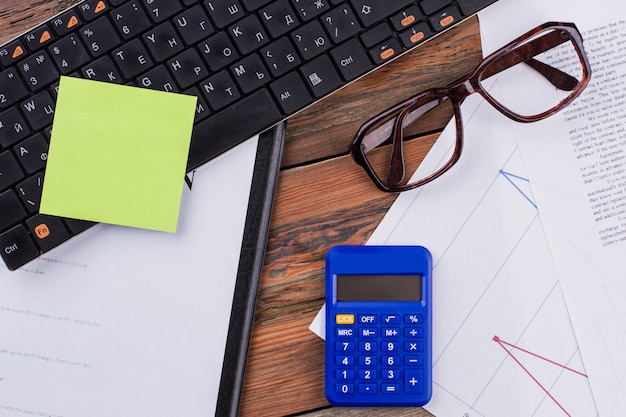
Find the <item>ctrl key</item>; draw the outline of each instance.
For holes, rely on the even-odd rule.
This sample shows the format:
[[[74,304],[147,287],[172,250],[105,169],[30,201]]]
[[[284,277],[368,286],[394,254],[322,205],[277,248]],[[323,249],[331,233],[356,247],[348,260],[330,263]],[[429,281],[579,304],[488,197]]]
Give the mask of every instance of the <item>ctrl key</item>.
[[[10,229],[0,235],[0,241],[1,255],[9,270],[14,270],[34,259],[39,255],[39,251],[25,227],[22,225],[18,225]]]

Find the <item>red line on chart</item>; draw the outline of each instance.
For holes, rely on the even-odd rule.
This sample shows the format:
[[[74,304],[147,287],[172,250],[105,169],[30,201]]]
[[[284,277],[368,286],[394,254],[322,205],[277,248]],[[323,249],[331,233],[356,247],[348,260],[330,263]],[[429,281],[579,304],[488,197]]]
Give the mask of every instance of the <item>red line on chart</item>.
[[[545,393],[567,416],[571,416],[559,402],[552,395],[521,362],[513,355],[512,351],[515,349],[540,359],[574,373],[582,376],[586,378],[588,376],[583,373],[556,362],[547,358],[534,353],[509,343],[501,339],[496,335],[491,339],[499,344],[505,351]],[[508,345],[511,349],[507,349]]]

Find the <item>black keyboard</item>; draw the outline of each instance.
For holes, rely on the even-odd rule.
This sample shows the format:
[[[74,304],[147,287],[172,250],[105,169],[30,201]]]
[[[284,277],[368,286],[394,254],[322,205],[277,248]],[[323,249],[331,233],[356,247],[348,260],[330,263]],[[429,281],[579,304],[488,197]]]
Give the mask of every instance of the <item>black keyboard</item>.
[[[338,89],[467,18],[496,0],[183,0],[85,0],[28,32],[0,47],[0,253],[8,268],[14,270],[89,227],[94,223],[39,214],[38,210],[59,78],[64,75],[195,95],[198,101],[187,170],[195,168],[248,138],[269,128]]]

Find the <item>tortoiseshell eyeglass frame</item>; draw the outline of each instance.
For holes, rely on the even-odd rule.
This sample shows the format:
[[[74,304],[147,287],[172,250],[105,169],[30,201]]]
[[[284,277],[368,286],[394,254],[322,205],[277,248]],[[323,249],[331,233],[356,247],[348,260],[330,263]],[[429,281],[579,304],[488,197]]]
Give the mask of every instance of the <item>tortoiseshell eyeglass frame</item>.
[[[416,188],[428,183],[437,178],[447,171],[459,160],[463,146],[463,126],[460,108],[461,103],[470,95],[477,92],[497,110],[514,121],[525,123],[539,121],[556,113],[568,105],[579,96],[588,84],[591,76],[591,68],[584,50],[582,36],[574,23],[549,22],[536,27],[485,58],[473,71],[442,88],[429,89],[381,113],[364,124],[359,130],[350,147],[350,152],[357,163],[362,166],[378,188],[387,192],[400,192]],[[404,184],[405,166],[403,154],[403,129],[405,118],[414,110],[434,101],[440,103],[450,100],[455,118],[456,138],[454,153],[447,163],[431,175],[415,182]],[[565,98],[546,111],[535,115],[522,115],[508,109],[492,97],[481,87],[481,81],[520,63],[526,63],[542,75],[558,89],[571,92]],[[549,65],[534,59],[537,54],[558,46],[570,40],[580,59],[582,74],[579,80]],[[384,121],[390,120],[396,114],[393,128],[389,166],[389,178],[385,182],[376,174],[366,157],[367,153],[389,139],[387,133],[384,138],[372,132],[372,127]]]

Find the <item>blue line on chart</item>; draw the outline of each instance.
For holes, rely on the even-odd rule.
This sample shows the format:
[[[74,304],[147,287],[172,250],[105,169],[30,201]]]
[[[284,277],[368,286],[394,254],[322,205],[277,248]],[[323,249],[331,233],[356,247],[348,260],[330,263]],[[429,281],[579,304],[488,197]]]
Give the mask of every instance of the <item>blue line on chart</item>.
[[[529,182],[530,181],[526,178],[507,172],[501,169],[500,168],[499,173],[499,174],[504,175],[502,176],[513,185],[524,197],[536,210],[537,206],[525,192],[521,190],[518,186],[513,180],[512,178],[513,178],[527,182]]]

